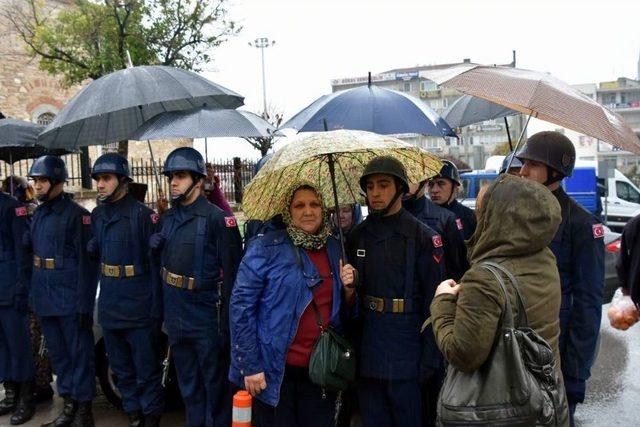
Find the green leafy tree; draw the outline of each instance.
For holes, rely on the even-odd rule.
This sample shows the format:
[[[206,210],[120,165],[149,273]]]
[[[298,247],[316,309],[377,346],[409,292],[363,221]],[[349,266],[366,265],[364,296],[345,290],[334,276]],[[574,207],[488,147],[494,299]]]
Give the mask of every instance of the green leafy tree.
[[[52,10],[44,0],[15,0],[0,11],[0,17],[6,20],[24,43],[28,54],[38,59],[40,68],[54,75],[60,76],[63,85],[70,86],[128,67],[128,52],[134,65],[160,64],[198,71],[212,60],[211,51],[239,32],[242,28],[228,17],[228,0],[73,0],[73,6],[63,10]],[[119,150],[126,155],[126,143],[121,143]]]

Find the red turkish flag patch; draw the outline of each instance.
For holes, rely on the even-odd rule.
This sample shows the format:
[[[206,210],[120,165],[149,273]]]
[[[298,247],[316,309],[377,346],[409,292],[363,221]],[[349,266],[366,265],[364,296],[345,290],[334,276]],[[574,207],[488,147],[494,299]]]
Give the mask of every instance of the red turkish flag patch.
[[[17,217],[26,216],[27,214],[27,210],[25,206],[21,207],[15,208],[15,213]]]
[[[432,241],[434,248],[439,248],[443,246],[441,236],[437,235],[436,235],[432,237]]]
[[[91,216],[89,215],[83,215],[82,218],[83,225],[90,225],[91,223]]]
[[[463,230],[463,225],[461,219],[457,218],[456,217],[456,221],[457,229],[459,230]]]
[[[159,220],[159,214],[155,213],[154,213],[150,215],[151,220],[153,224],[156,224]]]
[[[605,227],[601,224],[593,224],[592,227],[593,235],[594,239],[601,238],[603,238],[605,233],[604,228]]]
[[[231,216],[229,217],[225,217],[225,223],[226,227],[230,228],[238,226],[237,225],[237,223],[235,217]]]

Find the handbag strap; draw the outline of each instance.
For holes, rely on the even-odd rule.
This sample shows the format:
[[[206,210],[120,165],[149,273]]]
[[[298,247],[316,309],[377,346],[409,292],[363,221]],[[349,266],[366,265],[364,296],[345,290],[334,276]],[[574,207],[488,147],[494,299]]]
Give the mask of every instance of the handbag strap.
[[[498,282],[502,290],[505,297],[505,307],[502,313],[502,319],[503,327],[506,327],[510,329],[514,328],[513,316],[509,293],[508,293],[501,275],[496,269],[484,263],[481,266],[486,269],[494,275]]]
[[[314,290],[311,290],[312,294],[311,305],[314,311],[316,319],[316,322],[321,332],[325,331],[324,330],[323,319],[321,314],[315,302],[314,296],[315,296]],[[294,245],[294,252],[296,257],[296,261],[299,267],[303,269],[302,261],[300,253],[300,248]]]
[[[517,298],[518,308],[518,314],[517,327],[529,327],[528,317],[526,311],[523,297],[520,291],[520,287],[518,281],[510,271],[500,264],[491,261],[487,261],[482,264],[484,264],[498,270],[504,274],[509,280],[515,292]]]

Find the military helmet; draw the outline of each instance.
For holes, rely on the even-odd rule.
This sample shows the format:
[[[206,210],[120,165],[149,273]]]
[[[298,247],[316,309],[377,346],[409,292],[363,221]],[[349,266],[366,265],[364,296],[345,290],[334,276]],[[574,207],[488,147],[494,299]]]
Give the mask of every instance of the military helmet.
[[[53,182],[65,182],[68,178],[68,172],[64,161],[59,157],[51,155],[45,155],[36,159],[32,165],[27,176],[30,178],[40,177],[47,178]]]
[[[446,160],[442,160],[443,165],[438,175],[432,178],[444,177],[442,178],[447,178],[453,181],[456,185],[461,185],[461,181],[460,176],[458,169],[452,161]]]
[[[94,180],[96,180],[98,174],[113,174],[126,177],[131,182],[133,179],[130,172],[129,164],[126,158],[116,153],[106,153],[99,157],[95,162],[93,166],[91,175]]]
[[[514,153],[513,152],[511,153],[505,157],[500,168],[499,173],[503,173],[508,172],[507,168],[511,169],[512,168],[522,168],[523,165],[521,161],[516,157],[514,157]]]
[[[404,188],[403,192],[408,191],[409,187],[406,171],[401,162],[394,158],[389,156],[379,156],[368,162],[360,179],[360,186],[362,191],[366,192],[367,185],[366,181],[368,176],[376,174],[381,174],[390,175],[400,180],[400,181]]]
[[[552,131],[543,131],[535,134],[528,138],[526,145],[516,155],[521,161],[528,160],[536,161],[545,165],[565,176],[571,176],[575,165],[576,157],[575,147],[571,141],[564,135],[558,132]]]
[[[205,163],[201,154],[195,149],[188,147],[180,147],[171,152],[167,157],[164,166],[163,174],[168,177],[170,176],[172,172],[183,171],[191,172],[201,176],[206,176]]]

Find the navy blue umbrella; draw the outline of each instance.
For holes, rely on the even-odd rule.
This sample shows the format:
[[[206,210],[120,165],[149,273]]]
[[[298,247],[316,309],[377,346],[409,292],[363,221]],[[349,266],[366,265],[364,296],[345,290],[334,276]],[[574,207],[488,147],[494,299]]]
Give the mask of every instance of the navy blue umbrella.
[[[345,129],[367,131],[385,135],[409,133],[444,137],[448,136],[455,137],[456,135],[449,125],[439,115],[420,100],[404,93],[371,85],[367,85],[322,96],[285,123],[280,128],[293,128],[301,132],[306,132]]]

